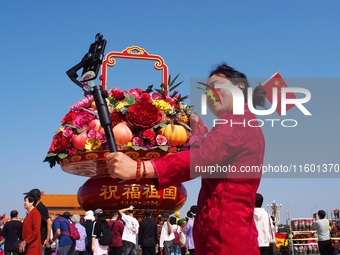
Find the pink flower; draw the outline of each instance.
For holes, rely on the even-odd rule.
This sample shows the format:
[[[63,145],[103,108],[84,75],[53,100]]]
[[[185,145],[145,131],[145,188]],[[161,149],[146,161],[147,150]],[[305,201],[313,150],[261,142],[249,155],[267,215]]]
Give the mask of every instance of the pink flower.
[[[63,136],[67,137],[71,137],[73,135],[73,131],[72,128],[68,127],[65,127],[63,131]]]
[[[167,102],[171,105],[175,105],[175,103],[176,103],[174,99],[170,97],[166,97],[165,101]]]
[[[144,140],[142,138],[138,137],[134,137],[132,141],[132,143],[134,146],[138,146],[143,147],[144,143]]]
[[[92,95],[87,95],[89,96],[85,96],[87,97],[83,99],[71,106],[70,109],[72,111],[79,111],[83,109],[81,108],[88,108],[91,104],[93,101],[94,100]]]
[[[133,95],[134,95],[134,96],[138,101],[140,97],[143,91],[143,90],[136,88],[132,89],[130,89],[128,93],[128,94]]]
[[[164,98],[163,97],[161,93],[157,92],[152,92],[151,95],[152,99],[156,100],[160,100]]]
[[[84,128],[88,128],[87,127],[92,120],[96,118],[96,116],[86,111],[81,111],[76,117],[73,123],[74,126],[80,129]]]
[[[163,146],[167,144],[167,140],[166,137],[165,137],[162,135],[158,135],[157,134],[156,139],[157,144]]]

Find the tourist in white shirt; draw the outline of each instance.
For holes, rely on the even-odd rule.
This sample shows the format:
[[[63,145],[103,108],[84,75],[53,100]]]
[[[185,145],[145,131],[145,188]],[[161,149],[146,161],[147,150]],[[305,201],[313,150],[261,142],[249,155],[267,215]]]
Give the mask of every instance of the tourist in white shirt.
[[[317,213],[319,220],[317,220],[313,216],[313,226],[317,232],[318,236],[318,245],[320,253],[320,255],[331,255],[333,254],[332,247],[329,225],[329,220],[325,218],[326,214],[324,210],[319,210]]]
[[[134,207],[130,205],[130,207],[123,209],[119,210],[119,214],[120,213],[125,224],[123,233],[122,237],[123,243],[123,254],[126,255],[136,255],[136,244],[139,226],[139,224],[137,220],[133,217],[133,211]]]
[[[173,231],[173,230],[169,221],[169,214],[165,213],[162,216],[163,224],[160,237],[160,249],[162,250],[163,254],[164,255],[170,255],[172,250],[173,243],[173,239],[175,238]]]

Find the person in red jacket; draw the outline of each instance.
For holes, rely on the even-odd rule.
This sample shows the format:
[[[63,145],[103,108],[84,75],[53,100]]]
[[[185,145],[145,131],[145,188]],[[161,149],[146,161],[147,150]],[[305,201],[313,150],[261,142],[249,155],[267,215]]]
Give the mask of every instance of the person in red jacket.
[[[29,194],[24,197],[24,207],[27,211],[27,215],[23,222],[22,231],[22,241],[19,245],[19,252],[22,252],[26,250],[25,255],[33,255],[42,254],[42,248],[40,231],[41,223],[41,217],[39,211],[35,207],[36,203],[36,199],[33,195]]]
[[[112,220],[108,221],[108,225],[110,226],[112,234],[112,243],[113,244],[109,245],[109,255],[121,255],[123,252],[123,246],[122,237],[124,229],[124,225],[123,222],[118,219],[119,214],[117,210],[112,210],[111,213],[111,219]]]
[[[265,143],[261,128],[257,121],[255,116],[249,109],[247,102],[248,81],[244,74],[223,63],[211,72],[207,84],[216,95],[218,99],[208,98],[207,104],[211,112],[219,119],[232,121],[235,125],[216,125],[209,132],[205,138],[199,140],[190,146],[190,150],[182,151],[178,153],[144,162],[145,166],[144,177],[149,178],[154,178],[157,188],[162,189],[172,185],[177,185],[198,176],[202,176],[202,182],[197,204],[197,210],[193,232],[195,247],[195,254],[202,255],[214,254],[233,255],[241,255],[245,254],[260,255],[257,240],[257,230],[253,219],[255,199],[261,176],[261,167],[263,162]],[[127,180],[136,178],[136,172],[137,163],[122,152],[110,153],[106,156],[107,167],[111,177]],[[244,96],[244,115],[233,114],[233,100],[241,100],[231,93],[236,91]],[[264,106],[265,93],[261,85],[254,90],[252,101],[253,106]],[[210,172],[200,173],[195,170],[200,169],[209,169],[209,166],[226,170],[214,174]],[[251,168],[257,171],[244,171]]]

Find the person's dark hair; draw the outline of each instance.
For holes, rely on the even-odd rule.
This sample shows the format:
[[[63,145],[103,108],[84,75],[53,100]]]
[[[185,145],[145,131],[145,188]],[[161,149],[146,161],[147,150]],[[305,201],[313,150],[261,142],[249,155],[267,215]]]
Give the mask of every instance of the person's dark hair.
[[[26,199],[31,203],[33,203],[33,206],[37,206],[36,205],[38,201],[36,197],[37,196],[35,196],[31,194],[27,194],[24,198],[24,199],[28,198]]]
[[[71,216],[70,212],[67,211],[63,213],[62,217],[67,218],[65,219],[70,219]]]
[[[194,218],[196,215],[197,207],[198,206],[195,205],[191,206],[189,211],[187,213],[187,217],[190,218]]]
[[[260,193],[256,193],[256,197],[255,206],[257,208],[261,208],[263,203],[263,197]]]
[[[16,218],[18,215],[18,211],[16,210],[12,210],[10,213],[10,217],[12,218]]]
[[[130,215],[134,213],[134,211],[132,210],[128,210],[126,211],[128,215]]]
[[[169,220],[171,225],[175,225],[177,222],[176,217],[171,216]]]
[[[326,214],[324,210],[319,210],[318,212],[318,216],[320,219],[324,219],[326,215]]]
[[[107,222],[106,221],[106,219],[104,213],[101,213],[97,214],[97,221],[101,223]]]
[[[150,208],[146,208],[144,213],[145,217],[151,217],[152,213],[152,210]]]
[[[221,75],[225,76],[228,80],[235,85],[236,85],[241,82],[245,85],[243,92],[245,101],[247,104],[248,92],[247,88],[250,87],[248,80],[245,74],[236,70],[232,67],[227,65],[226,63],[223,63],[219,65],[212,71],[211,72],[209,76],[210,77],[214,75]],[[261,84],[254,89],[253,94],[253,105],[254,107],[258,106],[265,107],[265,97],[266,93]]]
[[[116,210],[111,210],[111,217],[119,215],[118,211]]]

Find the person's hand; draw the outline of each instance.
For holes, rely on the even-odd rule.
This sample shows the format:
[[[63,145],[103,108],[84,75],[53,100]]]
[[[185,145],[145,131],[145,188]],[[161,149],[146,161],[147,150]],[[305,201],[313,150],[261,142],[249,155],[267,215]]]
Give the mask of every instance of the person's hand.
[[[20,253],[23,253],[26,245],[26,242],[24,241],[22,241],[19,245],[18,249]]]
[[[49,244],[50,240],[48,239],[46,239],[43,244],[43,247],[50,247],[50,242]]]
[[[132,205],[130,205],[129,210],[134,210],[134,206]]]
[[[108,172],[112,178],[118,178],[124,180],[136,179],[136,174],[137,162],[125,154],[121,152],[114,152],[106,155],[106,165],[107,163]]]

